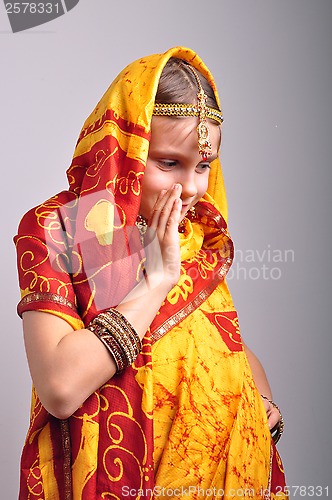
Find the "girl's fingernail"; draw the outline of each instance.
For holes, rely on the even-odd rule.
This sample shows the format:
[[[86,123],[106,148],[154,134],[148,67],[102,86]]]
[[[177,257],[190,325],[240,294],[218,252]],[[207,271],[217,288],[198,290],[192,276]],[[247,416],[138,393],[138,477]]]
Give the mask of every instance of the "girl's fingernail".
[[[173,186],[173,190],[174,188],[175,190],[180,188],[180,184],[176,183],[178,184],[174,184]]]

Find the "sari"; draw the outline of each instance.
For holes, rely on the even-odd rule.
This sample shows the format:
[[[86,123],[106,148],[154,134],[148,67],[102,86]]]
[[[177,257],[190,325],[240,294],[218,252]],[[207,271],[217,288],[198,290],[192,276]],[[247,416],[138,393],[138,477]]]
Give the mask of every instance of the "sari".
[[[21,459],[20,500],[69,500],[181,498],[203,499],[254,498],[287,498],[282,492],[285,484],[282,464],[269,432],[265,408],[255,385],[242,343],[237,316],[225,278],[233,260],[233,244],[227,229],[227,204],[220,160],[212,161],[207,192],[196,206],[196,216],[193,220],[185,219],[183,231],[180,235],[181,255],[181,274],[178,282],[168,294],[145,336],[141,353],[130,367],[115,376],[90,396],[69,419],[59,420],[47,412],[33,388],[30,424]],[[210,72],[198,55],[190,49],[176,47],[164,53],[142,58],[126,67],[113,82],[84,124],[67,175],[70,187],[28,212],[21,221],[15,241],[17,249],[19,278],[22,298],[18,306],[19,315],[32,309],[56,315],[68,322],[74,330],[82,329],[100,312],[119,303],[142,277],[144,254],[135,223],[139,211],[142,181],[148,152],[154,100],[161,72],[170,57],[178,57],[187,61],[207,78],[218,99],[215,83]]]

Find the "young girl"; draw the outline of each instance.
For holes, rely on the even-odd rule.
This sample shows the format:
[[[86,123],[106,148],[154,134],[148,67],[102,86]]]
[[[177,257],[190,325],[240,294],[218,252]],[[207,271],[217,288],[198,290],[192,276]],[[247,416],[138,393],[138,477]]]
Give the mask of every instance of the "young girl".
[[[176,47],[162,54],[145,57],[129,65],[116,78],[83,126],[68,173],[69,188],[24,215],[16,237],[20,286],[23,295],[17,310],[22,317],[26,350],[33,383],[31,423],[22,456],[20,499],[97,500],[111,498],[151,499],[160,496],[171,498],[269,498],[278,492],[285,499],[282,466],[273,441],[279,438],[283,425],[278,407],[271,400],[271,393],[262,365],[241,340],[237,316],[225,279],[233,259],[233,246],[227,228],[227,205],[219,157],[222,115],[213,77],[199,57],[190,49]]]

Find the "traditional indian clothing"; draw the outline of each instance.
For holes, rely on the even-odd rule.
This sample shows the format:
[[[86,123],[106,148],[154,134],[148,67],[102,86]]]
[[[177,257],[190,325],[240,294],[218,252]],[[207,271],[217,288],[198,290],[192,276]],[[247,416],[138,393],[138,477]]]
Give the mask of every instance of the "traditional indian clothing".
[[[31,422],[22,456],[20,499],[42,500],[150,499],[160,496],[171,498],[272,498],[284,488],[284,479],[281,461],[271,439],[265,409],[254,382],[241,340],[237,315],[225,279],[233,259],[233,245],[227,230],[227,205],[220,161],[212,161],[207,194],[197,203],[195,219],[185,219],[181,240],[181,273],[179,281],[168,294],[143,340],[143,349],[132,366],[115,376],[89,397],[68,420],[59,420],[48,413],[33,390]],[[37,310],[60,316],[76,330],[83,328],[100,312],[119,303],[142,277],[144,254],[135,224],[139,212],[142,180],[148,153],[154,100],[161,72],[171,56],[183,59],[207,78],[218,99],[215,83],[208,69],[197,55],[189,49],[177,47],[163,53],[139,59],[123,70],[109,88],[83,126],[68,173],[69,188],[28,212],[22,219],[15,241],[17,247],[19,276],[22,298],[17,308],[20,315],[29,310]]]

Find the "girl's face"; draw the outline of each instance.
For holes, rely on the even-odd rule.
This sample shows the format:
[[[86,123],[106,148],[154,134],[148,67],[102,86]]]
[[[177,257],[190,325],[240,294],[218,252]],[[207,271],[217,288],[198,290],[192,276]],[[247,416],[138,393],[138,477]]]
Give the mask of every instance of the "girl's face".
[[[207,161],[203,161],[201,156],[198,152],[198,138],[196,128],[199,120],[195,117],[176,118],[153,116],[151,127],[151,137],[147,162],[142,185],[142,193],[140,209],[139,213],[147,219],[151,216],[152,210],[161,190],[171,188],[176,183],[182,184],[182,210],[181,214],[182,220],[190,208],[194,206],[207,190],[210,167],[210,163],[218,156],[221,134],[219,124],[209,121],[208,126],[210,133],[210,140],[212,147],[212,154]]]

